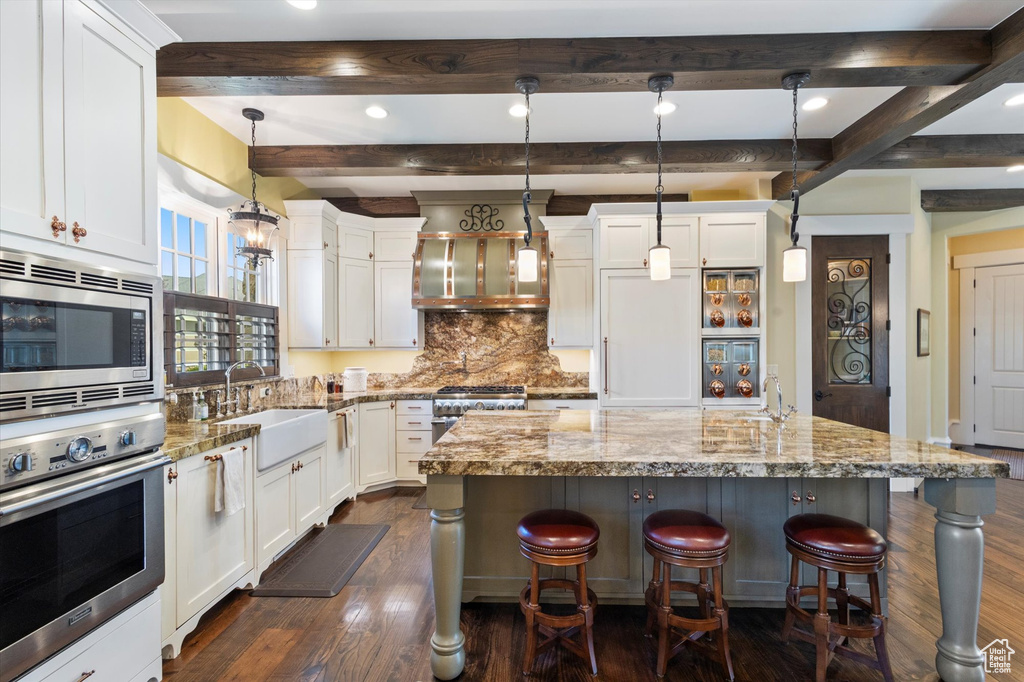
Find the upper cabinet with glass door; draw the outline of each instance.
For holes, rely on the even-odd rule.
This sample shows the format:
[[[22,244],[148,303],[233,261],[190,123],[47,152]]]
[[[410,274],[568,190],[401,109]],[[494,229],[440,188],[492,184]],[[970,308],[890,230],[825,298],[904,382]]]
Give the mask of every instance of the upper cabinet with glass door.
[[[173,39],[172,32],[144,38],[99,5],[75,1],[26,0],[22,2],[0,2],[0,78],[5,92],[0,104],[0,145],[5,150],[0,161],[0,227],[7,235],[4,245],[62,258],[83,259],[82,250],[90,251],[89,260],[118,265],[120,260],[153,266],[158,262],[156,190],[156,104],[154,43],[163,44]]]

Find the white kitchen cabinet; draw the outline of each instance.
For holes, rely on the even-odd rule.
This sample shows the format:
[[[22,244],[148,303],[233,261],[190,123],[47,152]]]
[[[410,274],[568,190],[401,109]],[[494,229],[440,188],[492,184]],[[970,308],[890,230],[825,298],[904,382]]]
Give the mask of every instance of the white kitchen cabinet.
[[[744,213],[722,213],[700,217],[700,250],[701,266],[710,268],[729,267],[762,267],[765,263],[765,213],[756,214]]]
[[[548,325],[549,345],[553,348],[591,348],[593,344],[593,308],[594,292],[593,263],[589,260],[554,260],[549,263],[550,283],[550,306],[548,312]]]
[[[599,227],[601,242],[601,269],[648,268],[649,248],[657,244],[657,223],[655,217],[618,218],[601,218]],[[698,247],[698,220],[696,216],[664,215],[662,222],[662,244],[671,248],[671,264],[673,268],[684,268],[697,267]]]
[[[288,248],[298,250],[327,250],[336,253],[339,249],[339,229],[338,221],[342,213],[332,205],[322,200],[290,200],[285,202],[290,228]]]
[[[177,477],[173,486],[177,488],[176,520],[177,532],[175,590],[176,627],[182,625],[194,615],[214,602],[240,578],[254,568],[253,530],[254,526],[253,481],[253,460],[250,441],[246,441],[177,461]],[[245,507],[231,516],[213,510],[218,463],[206,458],[240,450],[244,464]]]
[[[551,261],[562,260],[591,260],[593,255],[593,237],[592,230],[575,229],[577,230],[549,230],[549,257]]]
[[[0,176],[1,230],[39,241],[39,245],[14,243],[57,256],[81,258],[82,250],[151,265],[157,264],[156,133],[156,84],[155,51],[151,45],[108,11],[90,2],[38,2],[1,3],[3,105],[0,114],[0,131],[4,152]],[[66,228],[54,237],[51,225],[55,219]]]
[[[373,259],[374,241],[374,236],[371,229],[357,226],[344,222],[351,219],[346,213],[338,224],[338,239],[339,255],[343,258],[348,258],[367,261]]]
[[[411,261],[416,248],[419,232],[414,230],[395,231],[387,230],[374,232],[374,241],[373,260],[378,261]]]
[[[358,449],[358,408],[352,407],[334,412],[329,416],[327,448],[324,456],[325,502],[327,512],[331,513],[342,502],[355,496],[354,475],[355,460]],[[351,423],[352,436],[346,442],[345,429]]]
[[[336,252],[329,248],[311,249],[289,249],[287,253],[288,309],[289,326],[288,331],[288,343],[290,348],[305,349],[332,349],[338,347],[338,276],[338,260]]]
[[[324,460],[326,449],[323,444],[304,452],[298,456],[256,476],[255,484],[256,560],[256,578],[260,576],[278,554],[323,518],[325,510],[325,497]]]
[[[591,399],[528,399],[528,410],[587,410],[598,409],[598,401]]]
[[[340,289],[338,295],[339,306],[338,321],[339,325],[338,344],[341,349],[371,348],[373,343],[374,331],[374,269],[371,260],[342,257],[339,261],[339,281]]]
[[[177,488],[174,484],[177,478],[177,462],[164,466],[163,475],[168,484],[164,486],[164,531],[165,561],[165,579],[158,589],[161,603],[161,641],[172,635],[177,627],[176,588],[177,582],[176,578],[177,518]]]
[[[601,272],[601,337],[599,345],[600,390],[599,397],[601,406],[642,407],[669,406],[697,406],[699,398],[700,363],[700,277],[697,269],[673,269],[671,280],[652,281],[647,269],[610,270]]]
[[[360,438],[358,452],[358,486],[361,490],[370,485],[392,481],[396,476],[396,424],[395,401],[362,403],[358,406]]]
[[[422,345],[422,314],[412,307],[412,285],[413,263],[411,259],[401,262],[374,262],[375,283],[374,348],[398,348],[419,349]]]
[[[425,477],[418,474],[418,461],[430,449],[432,435],[429,412],[422,414],[425,401],[399,400],[396,407],[396,475],[399,480],[413,480],[425,484]]]

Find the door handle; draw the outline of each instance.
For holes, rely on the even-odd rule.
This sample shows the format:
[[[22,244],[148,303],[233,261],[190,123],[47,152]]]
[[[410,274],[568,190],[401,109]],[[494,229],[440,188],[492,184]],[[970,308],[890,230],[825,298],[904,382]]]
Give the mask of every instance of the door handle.
[[[604,347],[604,386],[603,390],[607,396],[609,392],[609,360],[608,341],[608,337],[604,337],[603,341]]]
[[[815,400],[820,402],[825,398],[834,396],[831,392],[825,394],[820,390],[816,390],[814,394]]]

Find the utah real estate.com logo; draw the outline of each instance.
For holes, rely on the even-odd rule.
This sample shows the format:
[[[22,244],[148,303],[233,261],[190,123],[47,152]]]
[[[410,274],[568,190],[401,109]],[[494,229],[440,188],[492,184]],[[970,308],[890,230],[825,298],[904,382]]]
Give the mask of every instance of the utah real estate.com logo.
[[[985,673],[1011,673],[1011,656],[1016,653],[1010,646],[1008,640],[1004,638],[995,640],[982,649],[985,656]]]

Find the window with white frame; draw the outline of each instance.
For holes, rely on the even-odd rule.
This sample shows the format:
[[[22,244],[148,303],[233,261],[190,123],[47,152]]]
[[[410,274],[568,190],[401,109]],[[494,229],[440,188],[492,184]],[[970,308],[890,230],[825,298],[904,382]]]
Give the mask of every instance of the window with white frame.
[[[160,211],[160,273],[163,280],[164,290],[217,296],[216,266],[211,261],[211,254],[215,253],[212,240],[216,232],[216,219],[211,213],[176,201],[162,201]]]

